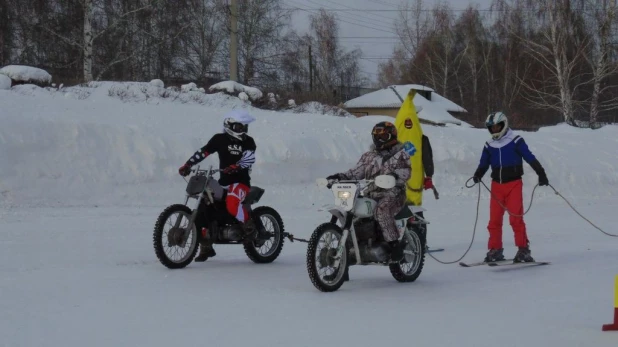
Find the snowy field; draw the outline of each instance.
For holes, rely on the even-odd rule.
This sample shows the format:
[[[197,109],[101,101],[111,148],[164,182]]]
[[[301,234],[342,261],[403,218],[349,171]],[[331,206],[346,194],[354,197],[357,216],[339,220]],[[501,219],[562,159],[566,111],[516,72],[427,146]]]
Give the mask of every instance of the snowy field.
[[[306,244],[286,241],[281,255],[273,264],[254,265],[239,246],[216,246],[218,255],[204,263],[193,263],[183,270],[168,270],[157,261],[150,242],[156,217],[165,206],[183,201],[185,184],[176,169],[213,134],[221,130],[221,114],[233,107],[248,107],[238,98],[202,94],[174,100],[143,96],[129,86],[122,101],[111,90],[119,85],[103,84],[97,88],[75,88],[52,92],[24,85],[0,93],[0,346],[165,346],[182,344],[220,346],[378,346],[385,345],[483,347],[498,346],[618,346],[618,332],[601,332],[601,326],[613,320],[614,276],[618,274],[618,239],[604,235],[583,221],[549,187],[538,187],[532,209],[526,217],[533,257],[553,263],[549,266],[506,271],[484,267],[470,268],[441,264],[428,257],[419,280],[404,285],[395,281],[385,267],[351,267],[349,280],[336,293],[321,293],[311,285],[305,266]],[[370,143],[369,130],[379,118],[351,119],[318,115],[252,110],[258,120],[249,127],[258,147],[253,183],[267,190],[260,204],[274,207],[282,215],[287,231],[307,239],[315,227],[329,217],[316,209],[331,200],[331,194],[314,186],[314,179],[351,167]],[[550,182],[585,216],[607,232],[618,234],[615,227],[618,204],[618,126],[594,131],[558,126],[522,134],[547,171]],[[443,128],[423,127],[433,144],[440,201],[426,194],[430,246],[447,248],[434,256],[444,261],[455,261],[465,252],[472,236],[478,190],[463,187],[477,165],[487,131],[450,126]],[[487,243],[488,193],[484,190],[475,243],[464,261],[482,261]],[[526,208],[537,177],[526,165],[524,196]],[[514,255],[512,232],[505,217],[504,239],[506,256]]]

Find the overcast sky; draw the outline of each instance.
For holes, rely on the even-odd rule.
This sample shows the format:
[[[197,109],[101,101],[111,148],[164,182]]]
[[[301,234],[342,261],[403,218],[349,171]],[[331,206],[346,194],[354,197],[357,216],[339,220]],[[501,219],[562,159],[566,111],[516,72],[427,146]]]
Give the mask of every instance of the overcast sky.
[[[360,48],[363,52],[362,70],[372,81],[376,80],[378,63],[390,56],[397,41],[394,29],[393,22],[397,15],[398,4],[407,0],[283,0],[287,8],[301,8],[306,10],[295,11],[292,20],[293,25],[300,34],[309,31],[309,22],[308,17],[311,12],[315,13],[320,7],[335,12],[339,19],[341,43],[348,49]],[[443,0],[451,5],[451,8],[458,10],[464,9],[470,4],[478,4],[480,9],[486,9],[491,4],[491,0]],[[424,0],[429,8],[440,0]]]

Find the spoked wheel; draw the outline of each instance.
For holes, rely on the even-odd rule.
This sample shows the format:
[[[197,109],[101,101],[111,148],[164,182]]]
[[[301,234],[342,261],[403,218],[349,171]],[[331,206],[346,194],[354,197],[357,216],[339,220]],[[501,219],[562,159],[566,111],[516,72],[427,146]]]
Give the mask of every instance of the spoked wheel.
[[[156,256],[163,265],[171,269],[184,268],[192,261],[196,254],[198,248],[197,231],[194,224],[189,225],[192,212],[186,205],[175,204],[168,207],[159,215],[154,228],[153,239],[153,244]]]
[[[425,250],[425,244],[424,239],[420,233],[420,231],[415,228],[408,230],[405,237],[404,258],[401,262],[389,264],[389,268],[392,275],[398,282],[414,282],[420,275],[424,266]]]
[[[340,227],[332,223],[324,223],[316,228],[309,241],[306,259],[309,276],[311,281],[316,288],[324,292],[330,292],[338,290],[344,282],[347,268],[348,256],[347,248],[343,253],[337,267],[335,263],[337,251],[337,248],[343,235],[343,232]]]
[[[245,253],[254,263],[271,263],[278,257],[282,249],[284,242],[284,225],[281,217],[277,211],[272,208],[264,206],[260,206],[253,210],[253,217],[260,219],[264,229],[258,235],[258,239],[253,242],[244,244]],[[270,235],[270,238],[265,238]]]

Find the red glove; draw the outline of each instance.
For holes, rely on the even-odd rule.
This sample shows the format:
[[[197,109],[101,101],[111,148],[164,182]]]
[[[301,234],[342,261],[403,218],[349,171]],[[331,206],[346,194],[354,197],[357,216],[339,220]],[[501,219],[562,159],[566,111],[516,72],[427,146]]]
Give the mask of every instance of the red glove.
[[[178,171],[180,175],[184,177],[190,174],[191,167],[189,164],[185,163],[184,165],[180,167]]]
[[[424,182],[424,189],[426,190],[431,189],[433,188],[433,184],[432,179],[431,177],[425,177]]]
[[[236,172],[241,168],[238,165],[234,164],[223,169],[223,173],[227,174],[231,174]]]

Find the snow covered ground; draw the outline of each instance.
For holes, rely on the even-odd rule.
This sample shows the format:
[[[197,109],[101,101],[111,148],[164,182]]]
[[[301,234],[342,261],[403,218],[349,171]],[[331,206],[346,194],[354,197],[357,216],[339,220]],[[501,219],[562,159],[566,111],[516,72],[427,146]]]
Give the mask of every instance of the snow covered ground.
[[[534,257],[552,262],[551,266],[507,271],[482,267],[468,269],[439,263],[428,257],[421,277],[412,284],[397,283],[384,267],[351,267],[351,280],[335,293],[321,293],[312,286],[305,268],[306,243],[285,243],[281,256],[271,265],[254,265],[238,246],[217,246],[217,257],[181,270],[169,270],[158,263],[152,249],[151,234],[156,217],[165,206],[182,201],[185,183],[175,170],[214,133],[221,130],[221,114],[232,107],[247,107],[237,98],[207,94],[191,102],[178,98],[121,99],[109,90],[119,85],[103,84],[97,88],[53,91],[22,85],[0,94],[0,346],[167,346],[173,344],[196,344],[216,346],[366,346],[391,345],[483,347],[488,346],[617,346],[618,333],[600,331],[613,317],[613,280],[618,271],[618,240],[600,233],[580,218],[547,187],[538,188],[531,212],[526,217]],[[358,119],[252,110],[258,120],[249,127],[258,145],[254,183],[267,189],[261,204],[272,206],[282,214],[287,231],[305,239],[327,216],[316,208],[332,199],[330,193],[314,186],[315,178],[350,168],[369,144],[369,129],[379,118]],[[607,231],[615,234],[618,185],[618,126],[592,131],[559,126],[522,134],[546,168],[551,184],[569,199],[582,214]],[[434,256],[449,262],[461,257],[470,242],[475,215],[477,190],[462,187],[475,169],[487,132],[453,126],[444,128],[423,127],[433,144],[436,167],[435,183],[441,195],[437,201],[428,193],[425,198],[429,228],[429,246],[447,248]],[[479,261],[485,253],[488,194],[483,192],[476,240],[465,261]],[[526,166],[524,197],[527,205],[537,176]],[[514,254],[512,233],[505,218],[504,238],[507,256]]]

